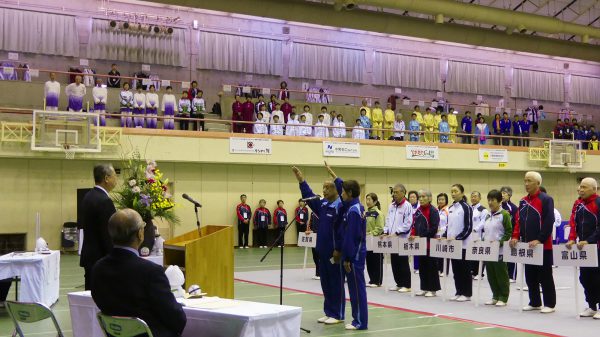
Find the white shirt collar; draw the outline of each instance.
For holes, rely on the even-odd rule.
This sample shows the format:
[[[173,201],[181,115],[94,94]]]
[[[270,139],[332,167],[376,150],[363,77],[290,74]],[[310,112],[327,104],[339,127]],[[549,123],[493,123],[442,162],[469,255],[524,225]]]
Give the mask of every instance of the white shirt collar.
[[[110,197],[109,193],[102,187],[98,185],[96,185],[95,188],[97,188],[103,191],[106,195]]]

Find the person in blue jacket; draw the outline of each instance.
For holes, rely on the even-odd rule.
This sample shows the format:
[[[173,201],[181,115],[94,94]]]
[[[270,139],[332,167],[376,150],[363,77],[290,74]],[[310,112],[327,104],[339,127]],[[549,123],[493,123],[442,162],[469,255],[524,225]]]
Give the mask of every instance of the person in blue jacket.
[[[513,140],[513,146],[521,146],[521,138],[517,138],[517,137],[521,137],[522,133],[521,125],[519,122],[519,116],[515,114],[513,124],[513,136],[516,136]]]
[[[319,258],[318,265],[321,285],[324,297],[324,316],[318,319],[318,323],[333,324],[343,323],[345,315],[345,301],[344,278],[341,261],[342,253],[342,231],[340,227],[342,214],[342,204],[340,197],[343,181],[335,176],[334,181],[324,181],[323,186],[323,200],[318,197],[308,201],[309,206],[319,219],[316,248]],[[311,198],[316,196],[311,189],[300,170],[294,166],[292,170],[298,180],[301,193],[303,198]],[[330,172],[333,173],[326,164]]]
[[[529,137],[530,135],[530,126],[531,124],[526,115],[525,114],[520,117],[519,124],[521,128],[522,136],[523,137]],[[528,138],[524,138],[521,144],[525,147],[529,147],[530,142]]]
[[[342,260],[348,283],[348,289],[351,303],[353,320],[351,324],[346,324],[346,330],[363,330],[367,329],[368,323],[368,315],[366,286],[364,274],[366,255],[366,220],[363,215],[365,211],[359,199],[360,195],[360,186],[358,182],[354,180],[347,180],[343,182],[342,189],[343,206],[345,213],[343,217],[342,225],[344,235],[342,249]]]
[[[472,140],[472,135],[471,137],[473,124],[472,123],[472,119],[470,115],[471,113],[472,112],[466,110],[465,115],[462,119],[461,124],[462,132],[466,135],[464,136],[463,137],[463,143],[467,144],[471,144]]]
[[[502,145],[505,146],[509,146],[510,138],[506,137],[510,136],[512,124],[510,120],[507,112],[503,112],[503,118],[500,122],[500,129],[503,136],[507,136],[504,138],[502,138]]]

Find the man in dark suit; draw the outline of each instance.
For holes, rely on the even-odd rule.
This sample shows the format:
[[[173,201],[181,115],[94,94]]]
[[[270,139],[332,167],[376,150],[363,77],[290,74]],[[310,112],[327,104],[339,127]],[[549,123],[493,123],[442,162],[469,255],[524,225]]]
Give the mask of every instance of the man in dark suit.
[[[154,337],[171,337],[180,336],[186,324],[186,317],[181,305],[176,301],[163,268],[156,264],[139,257],[138,250],[144,238],[144,230],[145,224],[139,214],[131,209],[124,209],[116,212],[110,219],[108,223],[108,230],[114,244],[114,248],[110,254],[97,262],[93,269],[91,285],[92,297],[102,313],[109,315],[135,317],[142,319],[148,324]]]
[[[83,226],[84,234],[83,245],[80,260],[80,266],[84,268],[85,272],[85,289],[90,290],[91,275],[94,264],[100,259],[108,254],[112,249],[112,243],[108,233],[107,224],[109,219],[116,211],[114,204],[109,194],[117,184],[117,177],[114,168],[109,164],[101,164],[94,167],[94,178],[96,186],[85,195],[82,201]]]

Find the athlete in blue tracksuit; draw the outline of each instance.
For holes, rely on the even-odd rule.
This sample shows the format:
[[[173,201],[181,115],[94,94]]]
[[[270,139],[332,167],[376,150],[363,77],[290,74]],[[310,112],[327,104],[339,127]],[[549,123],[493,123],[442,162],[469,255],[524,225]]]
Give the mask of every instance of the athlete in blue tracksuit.
[[[319,222],[316,247],[319,257],[318,265],[321,285],[324,297],[324,307],[325,317],[319,318],[318,323],[334,324],[343,322],[345,314],[344,274],[340,263],[342,244],[341,215],[342,203],[340,199],[342,180],[336,177],[334,184],[330,181],[323,184],[323,199],[308,200],[308,204],[314,213],[318,214]],[[315,195],[305,180],[301,171],[293,166],[293,171],[300,184],[300,188],[303,198],[309,198]],[[332,257],[337,263],[331,264]]]
[[[348,287],[351,303],[353,320],[351,324],[345,327],[349,330],[363,330],[367,329],[368,323],[368,315],[366,286],[364,274],[366,255],[366,220],[363,216],[365,209],[359,202],[360,190],[359,183],[353,180],[348,180],[343,183],[343,195],[342,193],[344,213],[342,224],[344,235],[342,247],[342,258],[348,283]]]

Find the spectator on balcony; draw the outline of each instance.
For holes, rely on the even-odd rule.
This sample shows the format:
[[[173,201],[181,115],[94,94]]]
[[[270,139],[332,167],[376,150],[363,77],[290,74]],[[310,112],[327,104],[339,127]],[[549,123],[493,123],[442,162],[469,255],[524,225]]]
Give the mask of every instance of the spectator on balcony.
[[[108,82],[108,87],[113,88],[120,88],[121,78],[120,79],[121,74],[120,73],[117,69],[117,65],[113,63],[111,66],[111,69],[108,74],[109,75]]]
[[[383,139],[383,122],[384,118],[382,109],[381,109],[379,101],[375,101],[375,106],[371,111],[371,119],[374,131],[373,132],[373,138],[378,139]]]
[[[519,115],[514,115],[514,120],[512,125],[513,129],[513,136],[515,137],[513,140],[513,146],[521,146],[521,140],[522,132],[521,125],[519,122]]]
[[[264,96],[261,94],[259,94],[258,98],[258,102],[256,102],[255,107],[255,111],[256,115],[259,111],[263,111],[261,109],[262,106],[265,106],[265,110],[263,110],[268,112],[266,108],[266,103],[264,100]],[[263,114],[265,117],[264,113]]]
[[[597,134],[593,134],[592,137],[589,142],[588,149],[591,150],[595,150],[595,151],[599,150],[599,143]]]
[[[466,135],[464,136],[463,137],[463,143],[467,144],[471,144],[472,140],[472,135],[471,137],[472,129],[472,121],[471,116],[470,117],[471,112],[466,110],[465,115],[462,119],[461,124],[462,132]]]
[[[313,116],[310,110],[310,106],[308,105],[304,105],[302,115],[306,117],[306,123],[310,125],[313,125]]]
[[[314,137],[327,138],[329,137],[329,129],[325,126],[329,126],[324,122],[324,116],[325,115],[321,114],[318,116],[318,120],[314,128]]]
[[[146,95],[146,126],[153,129],[157,128],[157,119],[159,103],[159,98],[156,92],[156,88],[154,84],[149,86],[149,91]]]
[[[510,136],[511,132],[511,128],[512,124],[509,118],[508,113],[504,112],[503,114],[503,118],[500,122],[500,129],[503,136],[505,136],[502,140],[502,145],[505,146],[509,146],[510,144],[510,138],[507,138]]]
[[[287,86],[287,82],[286,81],[282,81],[280,84],[280,88],[278,96],[279,100],[291,99],[290,98],[290,94]]]
[[[145,124],[144,119],[145,114],[146,98],[145,94],[142,91],[142,87],[138,86],[133,98],[133,104],[134,124],[136,128],[143,128]]]
[[[324,116],[324,120],[323,121],[325,125],[330,126],[332,125],[331,117],[327,110],[327,107],[322,105],[320,114]]]
[[[356,119],[355,124],[355,125],[352,130],[352,138],[355,139],[366,139],[365,132],[364,128],[362,127],[360,119]]]
[[[527,137],[522,140],[522,145],[529,148],[530,142],[529,138],[530,134],[530,122],[527,118],[527,114],[523,114],[525,115],[520,116],[519,124],[521,125],[522,137]]]
[[[205,101],[203,97],[203,90],[198,90],[195,97],[192,100],[192,113],[191,117],[195,119],[201,119],[201,121],[194,121],[192,124],[192,129],[195,131],[200,130],[200,131],[204,130],[204,113],[206,110],[206,105]]]
[[[276,99],[276,95],[271,93],[270,100],[267,106],[267,110],[271,113],[277,109],[276,106],[278,104],[279,104]],[[283,122],[283,119],[282,120]]]
[[[251,96],[248,94],[246,94],[246,101],[243,103],[242,108],[242,120],[248,122],[253,122],[254,118],[254,105],[251,100]],[[253,129],[251,124],[243,124],[241,127],[241,132],[244,133],[252,133]]]
[[[450,132],[450,128],[447,119],[448,121],[447,114],[446,116],[445,114],[441,116],[441,120],[438,126],[439,133],[440,131],[439,138],[441,143],[449,143],[449,137],[448,132]]]
[[[333,110],[328,114],[330,114],[330,118],[331,124],[329,125],[333,126],[336,126],[337,124],[337,114],[335,110]]]
[[[243,119],[243,114],[242,116],[243,109],[243,105],[240,100],[240,96],[239,95],[235,95],[235,99],[232,105],[232,121],[242,121]],[[232,123],[232,130],[234,133],[238,133],[242,132],[243,125],[239,123],[233,122]]]
[[[369,119],[370,121],[372,118],[371,114],[371,110],[368,106],[368,103],[366,99],[363,99],[361,103],[362,105],[359,111],[363,109],[365,109],[366,115]]]
[[[343,119],[343,115],[338,113],[337,117],[337,121],[336,126],[337,126],[333,131],[333,137],[338,138],[345,138],[346,136],[346,127],[345,123]]]
[[[281,121],[280,116],[275,114],[276,115],[272,115],[272,119],[270,127],[270,134],[273,135],[278,135],[280,136],[284,134],[284,126],[282,122]]]
[[[418,142],[420,139],[420,132],[419,134],[420,128],[420,124],[417,119],[418,117],[416,113],[417,112],[413,112],[411,116],[411,120],[409,123],[409,131],[410,141],[414,142]]]
[[[83,100],[86,93],[86,87],[82,83],[82,77],[78,75],[75,78],[75,82],[70,84],[65,88],[65,92],[68,99],[68,111],[75,112],[81,112],[83,108]]]
[[[258,112],[255,123],[254,122],[253,129],[253,133],[256,134],[268,134],[268,128],[264,117],[262,112]]]
[[[289,116],[289,118],[286,124],[285,132],[286,136],[298,136],[299,134],[299,122],[295,113],[293,111]]]
[[[428,108],[423,116],[423,130],[425,131],[424,136],[424,141],[427,142],[432,142],[434,141],[433,134],[434,128],[434,124],[435,122],[434,117],[431,113],[433,109],[434,108]]]
[[[395,136],[394,135],[394,129],[396,119],[396,115],[394,111],[394,109],[392,109],[392,103],[388,101],[386,109],[384,112],[384,139],[390,139]]]
[[[120,93],[120,105],[121,123],[121,127],[133,127],[132,113],[133,97],[133,93],[129,90],[130,86],[128,82],[123,83],[123,89]]]
[[[263,119],[267,122],[265,123],[269,123],[271,119],[271,115],[267,110],[266,104],[263,104],[260,108],[259,112],[261,112],[263,116]]]
[[[586,140],[591,140],[593,135],[597,135],[596,130],[595,132],[595,128],[592,124],[589,128],[588,132],[586,134]],[[587,149],[587,145],[586,143],[586,147]]]
[[[573,138],[573,130],[572,125],[569,119],[565,117],[564,122],[564,130],[563,135],[564,139],[568,140],[572,140]]]
[[[458,111],[454,110],[454,108],[450,108],[449,111],[448,118],[448,122],[450,130],[451,135],[450,135],[449,139],[451,143],[456,143],[456,135],[458,128],[458,123],[457,119]]]
[[[102,85],[102,78],[97,78],[96,82],[96,86],[92,89],[92,93],[94,104],[94,112],[100,114],[99,119],[99,126],[106,126],[106,121],[105,117],[107,97],[108,93],[106,87]]]
[[[501,143],[499,136],[502,134],[501,125],[501,118],[499,114],[495,114],[493,122],[493,130],[494,136],[498,137],[499,138],[494,138],[494,144],[496,145],[500,145]]]
[[[298,136],[303,136],[308,137],[312,136],[313,132],[312,131],[312,125],[307,122],[307,116],[303,113],[300,117],[300,121],[298,129]]]
[[[274,121],[275,116],[278,116],[279,118],[279,122],[284,123],[284,115],[282,111],[280,109],[280,104],[278,103],[276,103],[274,108],[271,112],[270,120],[272,124]]]
[[[434,133],[433,137],[435,143],[440,141],[439,131],[440,133],[439,126],[439,125],[442,119],[441,113],[443,110],[443,106],[439,106],[435,108],[434,121]]]
[[[49,74],[49,80],[45,83],[44,90],[45,104],[46,110],[51,111],[57,111],[59,102],[60,90],[60,83],[55,79],[56,75],[53,72]]]
[[[561,119],[557,119],[557,123],[553,131],[554,140],[555,139],[563,139],[564,135],[564,124]]]
[[[183,91],[181,97],[179,101],[178,108],[179,115],[180,121],[179,119],[180,130],[189,130],[189,119],[191,111],[191,102],[188,96],[188,91]]]
[[[172,130],[175,128],[174,121],[175,112],[177,109],[177,104],[175,96],[172,93],[172,87],[167,85],[166,92],[162,98],[162,110],[164,115],[163,126],[164,129]]]
[[[198,93],[202,91],[198,89],[198,82],[194,80],[194,81],[191,82],[191,87],[188,91],[188,99],[192,100],[197,97]]]
[[[423,124],[423,119],[422,115],[420,111],[420,106],[415,104],[413,113],[415,113],[417,117],[417,120],[422,127]]]
[[[489,128],[483,116],[479,116],[478,122],[476,126],[476,134],[477,140],[479,145],[485,145],[487,140],[487,138],[489,135]]]
[[[533,109],[530,108],[526,109],[527,117],[527,118],[531,124],[534,133],[537,133],[538,127],[539,113],[538,109],[534,107]],[[542,105],[540,107],[543,109]]]
[[[360,113],[360,118],[362,127],[365,129],[365,133],[366,139],[370,139],[371,131],[369,130],[371,127],[371,121],[369,117],[367,115],[367,111],[365,108],[361,108]]]
[[[395,114],[394,128],[393,130],[394,132],[390,138],[392,140],[403,141],[404,139],[405,123],[402,118],[402,114],[400,113]]]
[[[287,98],[286,98],[281,106],[281,111],[283,112],[284,116],[284,123],[287,123],[289,119],[289,115],[292,113],[293,109],[292,105],[289,103],[289,99]]]

